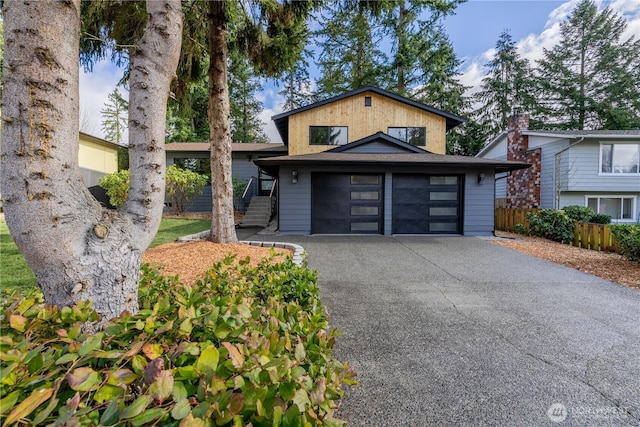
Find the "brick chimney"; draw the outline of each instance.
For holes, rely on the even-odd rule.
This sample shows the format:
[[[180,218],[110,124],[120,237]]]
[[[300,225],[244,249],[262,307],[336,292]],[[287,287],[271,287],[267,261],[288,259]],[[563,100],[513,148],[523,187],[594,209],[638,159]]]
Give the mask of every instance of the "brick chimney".
[[[519,161],[531,164],[530,168],[514,171],[513,170],[507,180],[507,207],[512,208],[540,208],[541,147],[530,150],[529,145],[528,136],[523,134],[529,127],[529,113],[521,113],[516,106],[513,111],[513,115],[508,119],[507,134],[507,159],[511,161]]]

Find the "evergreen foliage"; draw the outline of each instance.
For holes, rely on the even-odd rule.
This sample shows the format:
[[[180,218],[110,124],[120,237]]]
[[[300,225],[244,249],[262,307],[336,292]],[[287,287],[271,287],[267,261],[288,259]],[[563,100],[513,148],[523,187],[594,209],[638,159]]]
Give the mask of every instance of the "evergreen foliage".
[[[383,36],[380,25],[370,11],[358,8],[346,8],[337,3],[327,6],[323,13],[322,18],[324,24],[321,29],[314,34],[321,50],[319,56],[318,65],[321,75],[317,83],[317,91],[323,99],[332,96],[367,85],[382,86],[383,68],[388,59],[378,48]]]
[[[122,170],[129,169],[129,159],[128,150],[122,146],[124,133],[128,126],[128,102],[116,88],[108,95],[108,101],[101,110],[102,118],[102,130],[105,134],[106,139],[119,145],[117,150],[118,170]]]
[[[315,102],[317,98],[313,90],[313,84],[308,70],[309,66],[307,59],[311,56],[311,52],[305,48],[300,57],[291,68],[286,71],[283,76],[278,82],[283,88],[277,93],[284,97],[283,111],[289,111]]]
[[[229,54],[228,80],[231,121],[231,138],[234,143],[265,143],[269,142],[263,130],[264,124],[259,116],[263,109],[262,103],[257,98],[258,93],[262,90],[262,86],[246,56],[235,50],[231,50]]]
[[[626,40],[620,39],[627,26],[626,21],[608,8],[599,11],[593,0],[582,0],[560,28],[561,37],[559,43],[544,52],[544,57],[537,63],[536,76],[538,102],[535,106],[532,117],[539,126],[561,129],[627,129],[640,128],[640,41],[632,37]]]
[[[507,122],[515,106],[520,106],[527,112],[533,103],[529,92],[531,84],[530,78],[531,70],[528,60],[521,58],[511,35],[508,31],[504,31],[500,36],[495,46],[496,54],[485,66],[488,71],[482,82],[480,90],[472,99],[481,106],[474,113],[475,120],[484,128],[485,136],[483,140],[494,137],[507,127]]]

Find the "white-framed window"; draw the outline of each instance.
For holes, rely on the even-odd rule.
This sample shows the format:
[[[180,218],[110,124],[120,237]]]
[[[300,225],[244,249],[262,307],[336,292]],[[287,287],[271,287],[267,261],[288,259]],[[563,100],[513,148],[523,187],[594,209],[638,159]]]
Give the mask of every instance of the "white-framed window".
[[[630,143],[600,143],[600,173],[608,175],[629,174],[640,174],[640,144]]]
[[[629,222],[635,222],[637,217],[636,211],[637,205],[637,196],[599,195],[587,195],[585,198],[585,205],[591,208],[597,213],[611,215],[612,221]]]

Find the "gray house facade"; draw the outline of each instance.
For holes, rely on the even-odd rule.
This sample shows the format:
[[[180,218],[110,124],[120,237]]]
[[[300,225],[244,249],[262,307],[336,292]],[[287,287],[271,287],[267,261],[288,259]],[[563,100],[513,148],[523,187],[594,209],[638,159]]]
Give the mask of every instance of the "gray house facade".
[[[496,174],[530,167],[526,162],[446,155],[446,132],[464,122],[463,118],[377,88],[369,86],[358,89],[274,116],[273,120],[288,150],[288,155],[256,160],[256,164],[269,174],[278,178],[279,231],[283,234],[406,234],[491,235],[494,230],[494,178]]]
[[[250,185],[242,202],[242,208],[251,201],[252,197],[264,194],[269,194],[273,184],[273,178],[263,172],[253,161],[262,158],[282,155],[287,153],[287,149],[283,144],[255,143],[232,143],[232,175],[243,183]],[[167,166],[175,164],[178,159],[210,159],[209,143],[197,142],[166,143],[165,147],[167,162]],[[211,212],[212,198],[211,186],[206,186],[202,195],[195,200],[187,210],[191,212]]]
[[[495,173],[529,167],[521,162],[494,161],[462,156],[452,156],[429,153],[382,133],[378,133],[364,139],[322,153],[268,158],[255,162],[269,173],[279,177],[279,231],[284,234],[434,234],[491,235],[494,229],[494,188],[492,184]]]
[[[629,223],[640,222],[640,144],[640,130],[564,131],[528,130],[528,115],[521,114],[510,119],[508,129],[489,142],[476,156],[487,159],[521,160],[526,157],[533,166],[527,173],[515,172],[497,175],[495,183],[496,199],[498,205],[509,207],[534,207],[559,209],[571,205],[590,206],[595,212],[611,215],[613,222]]]

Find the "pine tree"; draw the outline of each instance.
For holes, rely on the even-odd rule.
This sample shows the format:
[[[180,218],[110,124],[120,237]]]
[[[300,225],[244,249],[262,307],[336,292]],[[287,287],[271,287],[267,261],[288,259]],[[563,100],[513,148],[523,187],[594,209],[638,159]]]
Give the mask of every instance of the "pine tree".
[[[564,129],[623,129],[640,127],[640,41],[632,37],[622,42],[621,37],[627,26],[626,21],[608,8],[600,11],[592,0],[582,0],[569,17],[560,27],[561,39],[559,43],[545,52],[536,69],[536,79],[539,102],[533,117],[542,120],[542,126]]]
[[[302,53],[300,59],[285,73],[283,77],[278,83],[282,85],[282,89],[277,93],[285,98],[283,109],[285,111],[289,111],[317,101],[317,97],[313,90],[312,81],[308,70],[309,66],[307,59],[311,56],[311,52],[306,48]]]
[[[320,98],[325,98],[367,85],[379,86],[381,82],[381,66],[386,62],[386,58],[377,47],[380,43],[382,36],[375,25],[374,18],[369,10],[355,7],[344,7],[337,4],[325,9],[323,19],[323,28],[315,33],[321,51],[318,66],[322,76],[318,81],[317,92]]]
[[[264,123],[260,120],[259,115],[263,109],[262,103],[257,99],[257,95],[262,89],[259,78],[255,76],[253,69],[247,58],[235,49],[229,52],[228,80],[231,120],[231,140],[236,143],[265,143],[269,142],[263,130]]]
[[[106,139],[119,145],[117,152],[118,162],[118,170],[129,169],[129,161],[128,150],[122,146],[124,133],[127,128],[128,114],[128,101],[123,98],[116,87],[108,96],[108,101],[101,110],[102,120],[102,130],[105,134]]]
[[[501,33],[495,47],[495,56],[485,65],[488,71],[482,81],[481,90],[474,95],[473,100],[481,106],[474,111],[473,117],[487,132],[486,139],[496,135],[506,128],[508,119],[514,106],[522,106],[526,112],[532,107],[532,98],[529,92],[531,71],[528,60],[521,58],[517,50],[516,45],[510,33],[506,30]]]
[[[427,86],[435,84],[439,81],[445,81],[450,78],[452,69],[451,64],[453,50],[447,47],[450,43],[442,28],[442,19],[453,12],[461,0],[393,0],[387,3],[385,16],[383,22],[385,32],[392,42],[391,61],[386,70],[386,84],[390,90],[404,96],[410,96],[412,89],[421,86]],[[452,59],[455,63],[455,54]],[[441,52],[447,56],[442,57]]]

